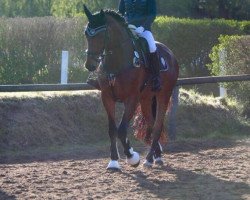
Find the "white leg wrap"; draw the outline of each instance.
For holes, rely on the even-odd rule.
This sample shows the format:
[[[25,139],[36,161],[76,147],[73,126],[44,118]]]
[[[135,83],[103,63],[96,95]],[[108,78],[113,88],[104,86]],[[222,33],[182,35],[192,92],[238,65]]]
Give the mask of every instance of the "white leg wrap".
[[[143,167],[145,167],[149,168],[153,166],[153,163],[151,163],[146,160],[145,161],[143,164]]]
[[[130,165],[135,165],[139,163],[140,162],[140,158],[139,153],[138,153],[134,151],[133,152],[133,148],[129,148],[131,149],[129,150],[132,155],[132,157],[131,158],[127,158],[127,163]]]
[[[160,166],[164,165],[164,164],[161,157],[157,157],[159,158],[155,158],[154,162],[156,165],[160,165]]]
[[[159,162],[162,161],[161,157],[157,157],[159,158],[155,158],[155,162]]]
[[[111,160],[108,165],[107,169],[121,169],[120,165],[119,165],[118,161],[112,160]]]
[[[163,152],[163,149],[160,143],[161,142],[158,142],[161,152]]]

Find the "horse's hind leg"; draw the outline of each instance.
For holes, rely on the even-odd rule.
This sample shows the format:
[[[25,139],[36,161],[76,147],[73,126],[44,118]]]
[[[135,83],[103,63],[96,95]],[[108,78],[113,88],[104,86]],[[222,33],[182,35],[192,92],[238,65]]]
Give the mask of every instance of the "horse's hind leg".
[[[103,104],[106,110],[108,116],[109,130],[110,144],[111,142],[110,149],[111,154],[110,155],[111,159],[108,165],[107,169],[110,170],[119,170],[120,168],[120,166],[118,162],[119,156],[118,150],[117,147],[117,128],[115,122],[115,103],[113,100],[102,94],[102,98]]]
[[[157,108],[156,117],[152,132],[152,142],[150,150],[146,157],[146,161],[144,162],[144,166],[152,166],[153,163],[154,157],[156,154],[157,153],[161,153],[159,150],[160,146],[159,145],[159,141],[161,133],[164,120],[168,105],[171,96],[171,92],[166,92],[168,93],[162,93],[157,96]]]
[[[141,109],[142,114],[145,119],[147,128],[145,137],[144,139],[146,143],[150,143],[151,139],[151,134],[153,127],[154,121],[153,110],[152,101],[152,97],[149,96],[149,95],[145,95],[147,96],[142,97],[140,101]]]
[[[156,147],[154,155],[155,164],[161,164],[159,165],[163,164],[161,158],[162,151],[162,147],[159,141],[157,146],[156,144]],[[156,117],[156,112],[157,106],[156,97],[154,96],[152,100],[152,105],[151,107],[149,106],[150,107],[152,111],[151,110],[153,118],[153,123],[150,123],[150,120],[148,124],[151,126],[149,127],[152,127]],[[151,137],[152,128],[149,130],[151,130],[150,133],[148,133]],[[162,133],[162,129],[161,127],[161,131]]]
[[[155,164],[159,165],[163,165],[163,162],[161,157],[162,153],[162,147],[159,141],[157,146],[156,144],[156,147],[154,157]]]
[[[129,122],[133,116],[134,113],[136,108],[137,102],[137,98],[138,97],[130,98],[130,99],[124,103],[125,108],[124,111],[123,116],[118,129],[118,136],[124,148],[124,153],[127,157],[127,163],[134,167],[136,167],[139,165],[140,161],[139,155],[137,152],[133,151],[133,149],[130,145],[130,143],[127,137],[127,130],[129,123]]]

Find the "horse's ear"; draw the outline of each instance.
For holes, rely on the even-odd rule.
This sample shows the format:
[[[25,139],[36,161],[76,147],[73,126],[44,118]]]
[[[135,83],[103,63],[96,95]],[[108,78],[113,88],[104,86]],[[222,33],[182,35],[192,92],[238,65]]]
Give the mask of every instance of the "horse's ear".
[[[92,14],[88,8],[87,8],[85,4],[84,5],[84,11],[86,15],[90,22],[91,17],[92,19]]]

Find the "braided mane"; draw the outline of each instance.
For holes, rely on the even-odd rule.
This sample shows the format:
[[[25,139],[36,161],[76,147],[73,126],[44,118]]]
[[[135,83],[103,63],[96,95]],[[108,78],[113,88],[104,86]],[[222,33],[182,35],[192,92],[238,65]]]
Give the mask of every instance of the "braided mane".
[[[128,25],[123,16],[116,11],[114,10],[104,10],[104,14],[111,17],[115,20],[123,27],[128,31],[130,32],[130,28],[129,30]],[[96,28],[101,26],[104,25],[105,21],[104,22],[102,15],[101,17],[100,12],[95,12],[93,16],[95,17],[95,20],[90,22],[91,26],[91,28]]]
[[[105,10],[104,13],[109,15],[116,19],[118,21],[125,25],[127,24],[123,16],[117,12],[113,10]]]
[[[104,13],[112,17],[119,23],[129,31],[130,31],[130,28],[129,30],[128,25],[123,16],[117,12],[113,10],[105,10]]]

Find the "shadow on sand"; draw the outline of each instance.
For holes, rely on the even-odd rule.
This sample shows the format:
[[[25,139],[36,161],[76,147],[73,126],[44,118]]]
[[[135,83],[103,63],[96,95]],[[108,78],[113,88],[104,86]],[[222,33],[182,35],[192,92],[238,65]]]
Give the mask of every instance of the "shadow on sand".
[[[246,199],[246,196],[250,194],[250,186],[247,184],[238,182],[222,180],[215,177],[209,174],[199,174],[192,171],[181,169],[174,169],[170,167],[165,166],[160,168],[155,169],[165,173],[165,180],[157,178],[153,178],[149,175],[147,175],[141,171],[136,171],[129,174],[124,172],[122,172],[124,175],[133,179],[138,183],[138,190],[140,189],[145,190],[153,194],[158,198],[163,199],[175,199],[210,200],[237,200]],[[176,178],[173,180],[167,180],[169,176],[173,176]]]
[[[15,196],[11,195],[7,195],[5,192],[1,191],[1,188],[0,191],[0,199],[3,200],[14,200],[17,198]]]
[[[98,146],[97,144],[93,143],[93,145],[91,144],[74,147],[74,145],[65,147],[63,146],[56,149],[48,150],[45,148],[39,148],[31,150],[24,150],[15,154],[8,152],[0,152],[0,164],[16,164],[36,162],[56,161],[65,160],[79,160],[90,159],[109,158],[109,142],[106,142],[105,145]],[[194,141],[180,141],[170,142],[164,146],[164,150],[166,154],[171,153],[188,152],[197,153],[202,150],[224,148],[232,148],[239,145],[237,141],[231,140],[196,140]],[[148,147],[141,143],[136,142],[136,145],[132,147],[141,154],[145,154],[148,150]],[[119,150],[123,158],[124,154],[122,153],[123,149],[119,143]],[[248,145],[250,142],[248,139]]]

